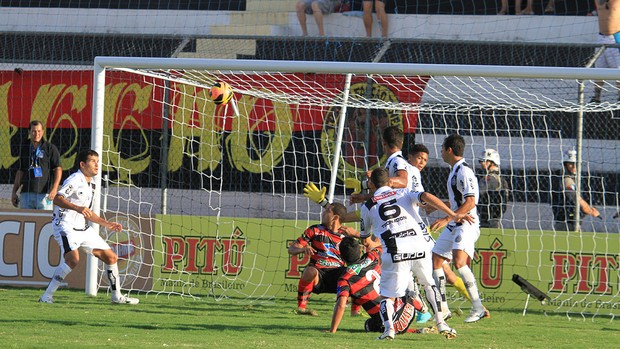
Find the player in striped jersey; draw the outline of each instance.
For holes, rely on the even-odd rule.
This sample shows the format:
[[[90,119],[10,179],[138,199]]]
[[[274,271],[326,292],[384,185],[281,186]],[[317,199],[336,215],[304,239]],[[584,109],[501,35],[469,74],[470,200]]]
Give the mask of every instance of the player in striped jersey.
[[[438,331],[448,338],[456,337],[456,332],[444,322],[438,291],[433,278],[431,262],[431,251],[433,247],[433,240],[419,215],[416,205],[427,204],[447,214],[450,219],[459,222],[463,220],[474,221],[466,214],[456,214],[434,195],[426,192],[416,192],[405,189],[394,189],[389,186],[390,178],[386,169],[378,168],[372,171],[370,186],[374,191],[373,197],[366,201],[361,209],[360,238],[365,239],[369,238],[371,234],[381,239],[383,253],[381,257],[381,271],[382,279],[380,287],[380,292],[382,297],[380,313],[384,323],[385,331],[378,339],[394,339],[395,331],[393,319],[394,302],[395,298],[404,296],[411,279],[411,272],[417,277],[419,282],[423,287],[428,301],[433,309]]]
[[[337,330],[345,310],[349,296],[353,303],[362,306],[371,317],[365,321],[365,329],[369,332],[383,332],[383,323],[379,313],[381,298],[379,292],[379,288],[381,268],[381,245],[379,240],[375,237],[366,240],[368,253],[362,254],[360,245],[354,237],[344,237],[339,247],[343,259],[347,265],[347,269],[338,281],[337,298],[332,317],[330,332],[334,334]],[[408,331],[409,327],[415,318],[416,312],[422,309],[422,305],[409,294],[396,300],[393,320],[396,334],[415,331]]]
[[[459,223],[451,221],[451,217],[445,217],[434,222],[430,229],[434,231],[445,226],[436,242],[433,252],[433,275],[443,297],[445,299],[445,285],[446,279],[442,265],[448,260],[452,261],[459,274],[464,281],[472,302],[472,310],[465,320],[466,323],[474,322],[490,315],[481,302],[475,277],[469,266],[470,261],[474,256],[476,242],[480,234],[479,220],[476,207],[479,197],[478,182],[474,172],[467,164],[463,157],[465,142],[462,136],[454,134],[447,137],[442,144],[441,153],[443,160],[451,166],[451,171],[448,177],[447,185],[450,207],[456,213],[468,215],[473,221]]]
[[[298,300],[297,314],[317,316],[316,311],[307,309],[307,304],[312,292],[317,293],[336,293],[337,281],[344,271],[345,267],[338,248],[343,237],[348,233],[341,223],[341,219],[346,213],[346,207],[338,202],[326,206],[322,214],[322,220],[320,224],[313,225],[305,229],[303,233],[287,250],[290,255],[304,254],[310,257],[310,262],[303,272],[298,284]]]

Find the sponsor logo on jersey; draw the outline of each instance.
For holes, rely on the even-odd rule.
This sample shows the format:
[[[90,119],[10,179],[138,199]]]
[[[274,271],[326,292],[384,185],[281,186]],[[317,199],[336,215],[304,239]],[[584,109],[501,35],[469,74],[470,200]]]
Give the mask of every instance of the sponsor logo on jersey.
[[[373,202],[377,202],[395,195],[397,193],[394,191],[389,191],[376,196],[373,196],[372,199]]]

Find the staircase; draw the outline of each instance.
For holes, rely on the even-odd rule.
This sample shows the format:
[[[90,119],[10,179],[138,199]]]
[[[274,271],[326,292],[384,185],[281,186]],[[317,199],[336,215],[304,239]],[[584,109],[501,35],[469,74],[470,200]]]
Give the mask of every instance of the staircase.
[[[278,27],[288,25],[291,12],[295,12],[296,1],[292,0],[247,0],[246,5],[246,11],[240,12],[231,12],[229,24],[211,26],[209,34],[214,35],[260,36],[273,36]],[[252,56],[256,54],[256,40],[216,39],[196,39],[196,52],[181,52],[177,57],[188,58],[205,58],[228,59],[236,59],[239,55],[248,56]]]

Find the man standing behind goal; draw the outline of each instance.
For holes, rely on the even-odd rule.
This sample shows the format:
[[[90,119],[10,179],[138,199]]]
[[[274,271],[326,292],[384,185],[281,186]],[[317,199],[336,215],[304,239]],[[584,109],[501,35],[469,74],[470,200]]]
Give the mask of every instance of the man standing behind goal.
[[[445,226],[433,249],[433,257],[434,277],[444,299],[446,278],[442,265],[446,260],[452,260],[459,274],[463,280],[473,305],[470,314],[465,318],[466,323],[475,322],[490,315],[481,302],[475,277],[470,268],[469,264],[474,255],[476,242],[480,234],[479,219],[476,208],[479,198],[478,183],[473,170],[468,166],[463,157],[465,146],[465,141],[460,135],[454,134],[447,137],[442,144],[441,153],[442,159],[452,167],[448,178],[447,185],[450,207],[456,214],[468,214],[474,222],[451,222],[451,217],[445,217],[434,222],[431,226],[432,231]]]
[[[54,303],[53,296],[63,280],[79,263],[79,250],[92,254],[106,264],[105,270],[112,293],[112,302],[119,304],[138,304],[140,300],[122,295],[118,284],[119,274],[117,263],[117,255],[93,227],[88,225],[87,221],[95,223],[114,231],[121,231],[123,227],[118,222],[110,222],[100,217],[91,211],[95,187],[92,178],[98,174],[99,164],[99,154],[93,150],[86,150],[79,153],[76,160],[80,169],[67,178],[53,200],[55,206],[52,221],[54,229],[54,237],[61,249],[64,259],[57,268],[44,294],[40,297],[39,302],[48,303]]]

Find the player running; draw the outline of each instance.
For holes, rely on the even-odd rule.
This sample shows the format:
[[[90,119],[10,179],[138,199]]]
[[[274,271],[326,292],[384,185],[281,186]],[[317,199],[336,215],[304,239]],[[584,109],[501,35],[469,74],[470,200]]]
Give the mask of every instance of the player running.
[[[93,150],[79,152],[77,159],[80,169],[66,179],[54,198],[54,209],[52,221],[54,230],[54,237],[61,249],[64,259],[56,269],[52,278],[44,294],[40,297],[39,302],[48,303],[54,303],[53,295],[65,278],[79,264],[79,250],[92,254],[105,264],[105,273],[108,278],[112,296],[112,302],[119,304],[138,304],[140,300],[122,295],[118,284],[119,274],[117,263],[118,258],[116,254],[94,228],[88,225],[87,221],[103,226],[113,231],[121,231],[123,227],[118,222],[110,222],[100,217],[91,211],[95,187],[92,178],[98,174],[99,165],[99,154]]]

